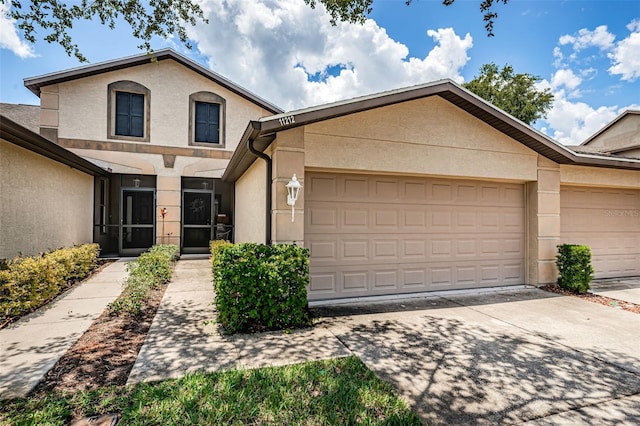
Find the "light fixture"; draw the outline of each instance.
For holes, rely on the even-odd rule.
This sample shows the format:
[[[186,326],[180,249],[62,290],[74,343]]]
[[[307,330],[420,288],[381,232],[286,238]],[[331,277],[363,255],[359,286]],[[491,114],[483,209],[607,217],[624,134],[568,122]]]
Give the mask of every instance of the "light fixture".
[[[287,199],[287,204],[292,207],[292,212],[291,221],[294,222],[295,214],[295,204],[298,198],[301,187],[302,187],[300,183],[297,178],[295,173],[292,178],[286,185],[287,191],[288,192]]]
[[[141,180],[140,178],[136,176],[133,180],[134,186],[135,188],[139,188],[140,186]]]
[[[203,190],[208,190],[208,182],[204,181],[202,183]]]

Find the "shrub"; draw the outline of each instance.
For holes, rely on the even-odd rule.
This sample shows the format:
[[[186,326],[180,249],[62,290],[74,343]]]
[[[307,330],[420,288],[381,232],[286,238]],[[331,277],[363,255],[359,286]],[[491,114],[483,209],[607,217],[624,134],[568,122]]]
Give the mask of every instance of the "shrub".
[[[242,244],[226,244],[216,246],[213,262],[214,284],[216,293],[215,300],[218,321],[229,334],[248,331],[285,329],[310,325],[310,318],[308,310],[306,287],[309,281],[309,253],[307,249],[291,245],[275,245],[271,246],[248,243]]]
[[[141,254],[137,260],[130,262],[127,266],[129,275],[124,285],[124,291],[118,299],[108,305],[108,309],[112,315],[118,315],[124,313],[135,316],[140,314],[144,301],[147,299],[151,290],[169,281],[171,278],[175,261],[179,258],[179,249],[177,245],[159,245],[151,247],[147,252]]]
[[[556,263],[559,272],[558,285],[563,288],[578,293],[585,293],[590,287],[590,282],[593,276],[594,271],[591,265],[591,252],[589,246],[569,244],[557,245],[558,251],[556,258]]]
[[[22,315],[32,311],[42,306],[55,297],[73,281],[85,278],[96,265],[99,249],[98,244],[87,244],[70,248],[59,249],[36,257],[17,257],[6,262],[0,272],[0,318],[4,319]]]

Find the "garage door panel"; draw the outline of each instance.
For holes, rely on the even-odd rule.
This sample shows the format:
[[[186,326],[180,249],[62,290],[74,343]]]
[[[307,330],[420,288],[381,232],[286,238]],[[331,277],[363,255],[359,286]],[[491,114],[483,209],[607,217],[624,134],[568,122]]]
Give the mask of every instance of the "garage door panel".
[[[596,278],[604,278],[640,275],[640,190],[601,188],[561,187],[561,239],[562,243],[582,244],[590,246],[592,253],[592,261]]]
[[[389,176],[348,175],[312,173],[304,178],[313,186],[305,188],[305,242],[311,250],[311,272],[310,299],[318,299],[479,287],[524,283],[524,185],[440,179],[401,178]]]

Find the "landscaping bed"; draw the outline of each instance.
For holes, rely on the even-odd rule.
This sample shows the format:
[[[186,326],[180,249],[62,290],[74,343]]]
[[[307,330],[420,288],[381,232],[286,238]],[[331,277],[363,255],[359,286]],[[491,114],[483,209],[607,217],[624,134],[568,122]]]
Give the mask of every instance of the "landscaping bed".
[[[551,292],[564,295],[577,297],[584,300],[615,308],[621,309],[638,314],[640,314],[640,305],[592,293],[587,292],[580,294],[564,289],[555,284],[550,284],[540,287],[540,289]]]

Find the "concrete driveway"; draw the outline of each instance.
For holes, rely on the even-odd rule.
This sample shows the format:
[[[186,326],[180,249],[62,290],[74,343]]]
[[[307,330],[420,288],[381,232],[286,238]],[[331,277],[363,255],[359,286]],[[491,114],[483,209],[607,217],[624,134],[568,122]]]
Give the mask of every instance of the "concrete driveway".
[[[428,298],[388,303],[337,306],[313,309],[326,317],[320,322],[351,351],[358,355],[377,375],[392,384],[409,401],[426,424],[485,424],[508,423],[553,424],[640,424],[640,315],[569,297],[560,296],[534,289],[514,291]]]

